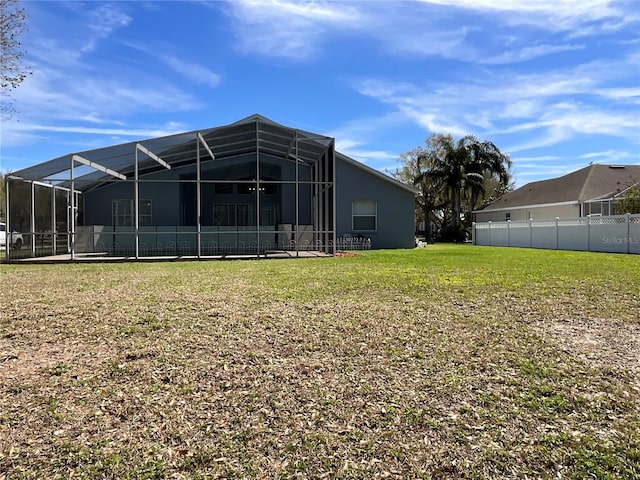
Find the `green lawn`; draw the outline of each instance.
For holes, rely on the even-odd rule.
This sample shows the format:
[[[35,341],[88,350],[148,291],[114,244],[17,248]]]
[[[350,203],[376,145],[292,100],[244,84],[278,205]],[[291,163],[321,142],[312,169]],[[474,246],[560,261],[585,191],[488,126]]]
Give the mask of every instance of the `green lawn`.
[[[328,259],[53,265],[0,265],[0,478],[407,478],[567,478],[628,479],[640,477],[640,256],[431,244],[427,249],[364,252],[359,256]]]

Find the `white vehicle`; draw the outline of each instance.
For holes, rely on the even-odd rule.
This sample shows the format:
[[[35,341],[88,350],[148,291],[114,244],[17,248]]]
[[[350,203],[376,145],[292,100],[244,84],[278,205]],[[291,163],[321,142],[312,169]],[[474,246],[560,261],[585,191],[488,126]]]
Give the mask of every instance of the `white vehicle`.
[[[7,238],[11,247],[15,249],[20,249],[23,244],[23,239],[22,235],[18,232],[11,232],[7,235],[6,227],[6,223],[0,223],[0,248],[4,248],[7,243]]]

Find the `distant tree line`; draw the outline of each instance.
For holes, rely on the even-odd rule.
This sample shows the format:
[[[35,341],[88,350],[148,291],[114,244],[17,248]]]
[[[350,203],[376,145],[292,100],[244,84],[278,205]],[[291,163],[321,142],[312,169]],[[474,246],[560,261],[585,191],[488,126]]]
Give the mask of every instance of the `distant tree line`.
[[[510,158],[489,141],[481,141],[473,136],[465,136],[456,141],[451,135],[437,133],[431,135],[426,139],[424,147],[420,146],[401,155],[400,160],[402,166],[392,173],[396,179],[416,187],[419,191],[416,200],[416,225],[424,224],[424,234],[429,244],[435,240],[463,242],[469,236],[472,223],[472,212],[494,200],[513,188],[512,177],[510,172],[511,162]]]

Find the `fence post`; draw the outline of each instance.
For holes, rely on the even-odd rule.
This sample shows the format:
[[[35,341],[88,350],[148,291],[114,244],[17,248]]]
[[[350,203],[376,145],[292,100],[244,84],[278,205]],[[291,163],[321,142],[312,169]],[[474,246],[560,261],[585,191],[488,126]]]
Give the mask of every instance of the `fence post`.
[[[559,248],[559,217],[555,217],[555,224],[556,242],[556,250],[560,249]]]
[[[511,220],[508,220],[507,223],[507,244],[509,247],[511,246],[510,241],[510,230]]]
[[[533,219],[531,218],[529,218],[529,248],[532,248],[533,226]]]
[[[475,245],[477,244],[476,229],[476,222],[472,222],[472,244]]]
[[[626,245],[627,243],[627,252],[625,253],[630,253],[631,238],[630,223],[630,213],[626,213],[625,216],[626,225],[627,229],[627,240]]]
[[[492,242],[491,229],[491,221],[488,222],[489,238],[489,245],[492,246],[493,246]]]
[[[587,251],[591,251],[591,247],[590,230],[591,227],[590,222],[590,216],[587,216]]]

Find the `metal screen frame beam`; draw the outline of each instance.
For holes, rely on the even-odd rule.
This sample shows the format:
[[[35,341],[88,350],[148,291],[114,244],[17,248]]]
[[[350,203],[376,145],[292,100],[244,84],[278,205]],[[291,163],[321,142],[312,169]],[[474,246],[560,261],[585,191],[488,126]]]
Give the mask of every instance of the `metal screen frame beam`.
[[[214,160],[215,158],[205,141],[200,132],[197,132],[196,144],[196,226],[197,232],[196,236],[197,238],[197,258],[200,259],[202,254],[202,249],[201,242],[202,237],[201,232],[202,228],[201,215],[201,167],[200,146],[200,142],[204,143],[205,148]]]
[[[139,238],[139,231],[140,227],[139,222],[139,152],[141,152],[165,168],[170,170],[171,166],[165,161],[146,147],[140,143],[136,143],[134,153],[134,241],[135,251],[134,251],[136,260],[140,259],[139,250],[140,245]]]
[[[10,255],[9,239],[10,229],[10,212],[9,208],[10,204],[9,199],[9,178],[8,174],[5,178],[5,209],[6,215],[5,230],[5,257],[8,263],[11,260]]]
[[[69,233],[69,237],[70,245],[69,243],[70,257],[71,261],[73,261],[75,256],[75,205],[74,182],[74,173],[75,155],[71,158],[70,167],[70,184],[71,188],[69,193],[70,197],[70,207],[68,210],[69,220],[68,218]],[[86,160],[81,157],[77,157],[83,160]],[[103,169],[105,167],[99,166]]]
[[[211,157],[212,160],[215,160],[215,156],[213,152],[202,135],[201,132],[197,132],[197,137],[198,139],[202,144],[207,152]],[[199,156],[199,151],[198,154]]]
[[[140,145],[136,143],[136,148],[134,152],[134,161],[135,165],[134,172],[134,237],[135,257],[137,261],[139,258],[139,182],[138,184],[139,176],[139,161],[138,154],[139,150],[148,155],[149,157],[150,150],[149,153],[140,150]],[[115,225],[114,228],[115,231]]]
[[[335,258],[337,251],[337,210],[336,199],[337,195],[336,182],[336,167],[335,144],[335,140],[332,139],[329,148],[331,152],[332,170],[332,177],[331,181],[332,191],[332,213],[333,217],[332,219],[333,243],[332,254]]]
[[[286,155],[284,160],[286,161],[289,156],[291,151],[291,147],[295,146],[295,154],[296,158],[295,169],[295,217],[296,253],[296,257],[299,257],[299,247],[298,243],[299,235],[299,173],[298,148],[298,132],[296,131],[294,136],[293,143],[290,147]]]
[[[51,220],[52,242],[52,255],[56,255],[57,251],[57,234],[56,201],[56,190],[55,185],[51,191]]]
[[[261,245],[260,240],[260,213],[261,215],[260,208],[260,137],[259,120],[260,119],[256,118],[255,126],[256,130],[255,134],[256,136],[256,142],[255,146],[256,150],[256,182],[255,186],[256,202],[256,227],[257,235],[256,233],[257,247],[257,258],[260,259],[260,251]]]
[[[36,232],[35,223],[35,185],[33,181],[30,181],[30,192],[31,199],[30,212],[30,222],[31,230],[30,235],[31,249],[31,253],[32,257],[36,257],[36,241],[35,230]]]
[[[75,153],[72,157],[71,179],[74,180],[73,173],[73,163],[77,162],[95,169],[102,172],[123,180],[127,180],[126,176],[120,173],[95,162],[88,160],[76,154]]]
[[[136,151],[140,151],[167,169],[171,169],[171,166],[166,162],[150,150],[143,145],[139,143],[136,143]]]

